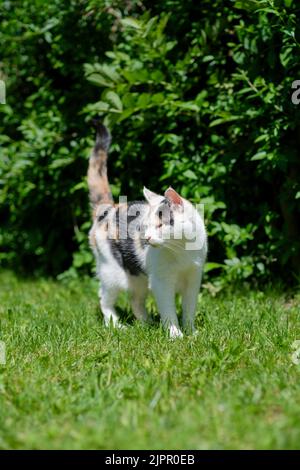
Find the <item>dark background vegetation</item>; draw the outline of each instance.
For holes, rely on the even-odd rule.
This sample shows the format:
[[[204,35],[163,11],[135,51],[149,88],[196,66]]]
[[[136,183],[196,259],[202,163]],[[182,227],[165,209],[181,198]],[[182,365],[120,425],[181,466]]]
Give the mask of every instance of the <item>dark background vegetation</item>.
[[[190,201],[204,203],[210,248],[206,283],[213,292],[228,283],[244,281],[262,285],[271,279],[279,279],[290,284],[299,281],[300,251],[299,184],[300,107],[291,102],[292,82],[300,77],[300,8],[295,0],[269,1],[191,0],[139,1],[87,0],[51,1],[38,0],[4,1],[0,5],[0,78],[6,82],[8,104],[0,106],[0,263],[28,273],[70,277],[92,272],[93,261],[87,242],[90,217],[85,176],[89,151],[93,141],[93,132],[89,124],[91,117],[100,114],[111,128],[114,137],[108,167],[114,195],[125,194],[134,199],[141,197],[143,184],[160,193],[170,184]]]

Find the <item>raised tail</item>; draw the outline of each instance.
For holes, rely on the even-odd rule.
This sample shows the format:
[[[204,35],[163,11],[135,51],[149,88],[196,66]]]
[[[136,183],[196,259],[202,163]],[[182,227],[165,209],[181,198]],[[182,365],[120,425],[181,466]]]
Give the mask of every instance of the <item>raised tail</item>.
[[[95,145],[92,151],[89,161],[88,173],[87,180],[88,178],[89,197],[93,213],[93,217],[95,217],[97,208],[99,204],[113,204],[113,200],[107,176],[107,160],[109,145],[110,147],[111,138],[109,130],[99,121],[97,119],[93,120],[93,124],[96,130],[96,136]]]

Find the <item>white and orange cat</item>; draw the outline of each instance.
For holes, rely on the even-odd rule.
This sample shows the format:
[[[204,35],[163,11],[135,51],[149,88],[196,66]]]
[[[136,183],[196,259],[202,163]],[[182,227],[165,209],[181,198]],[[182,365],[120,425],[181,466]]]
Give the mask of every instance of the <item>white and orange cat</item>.
[[[101,308],[106,325],[121,326],[118,316],[114,307],[119,293],[125,290],[130,292],[132,301],[132,309],[136,318],[144,323],[149,321],[145,306],[145,301],[149,288],[154,296],[163,326],[168,329],[170,337],[183,337],[176,312],[175,296],[178,292],[182,297],[182,330],[186,332],[194,332],[194,323],[197,301],[207,250],[207,240],[205,228],[202,218],[192,204],[183,198],[172,188],[167,189],[163,196],[144,188],[145,201],[125,202],[114,204],[107,177],[107,154],[111,140],[109,130],[98,121],[94,121],[96,129],[96,142],[89,161],[88,180],[90,199],[93,211],[93,225],[90,231],[90,244],[95,256],[100,287],[99,294]]]

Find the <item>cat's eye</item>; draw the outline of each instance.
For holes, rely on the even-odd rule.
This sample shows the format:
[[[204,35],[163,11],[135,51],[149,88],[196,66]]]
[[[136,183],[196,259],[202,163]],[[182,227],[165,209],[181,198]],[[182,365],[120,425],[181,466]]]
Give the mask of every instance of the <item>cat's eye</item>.
[[[163,224],[161,223],[159,223],[157,227],[157,228],[161,228]]]

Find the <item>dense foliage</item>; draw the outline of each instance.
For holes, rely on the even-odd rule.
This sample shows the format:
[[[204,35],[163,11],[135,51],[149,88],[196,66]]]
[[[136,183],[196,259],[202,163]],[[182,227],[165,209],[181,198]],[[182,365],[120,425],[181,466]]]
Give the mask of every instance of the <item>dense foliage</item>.
[[[288,281],[298,279],[300,262],[300,163],[298,154],[300,142],[300,106],[292,103],[292,83],[300,77],[300,8],[294,0],[193,1],[167,0],[163,2],[95,0],[62,2],[26,1],[4,1],[0,8],[0,76],[7,84],[7,105],[0,105],[1,154],[0,167],[1,262],[34,271],[43,271],[51,274],[85,272],[92,266],[92,258],[87,245],[87,233],[90,223],[85,177],[88,153],[93,137],[88,121],[96,114],[103,117],[112,130],[113,140],[109,170],[114,196],[127,194],[131,199],[140,197],[143,184],[158,192],[170,184],[185,197],[204,204],[210,243],[208,271],[214,284],[206,283],[213,291],[228,282],[239,280],[266,280],[272,275]]]

